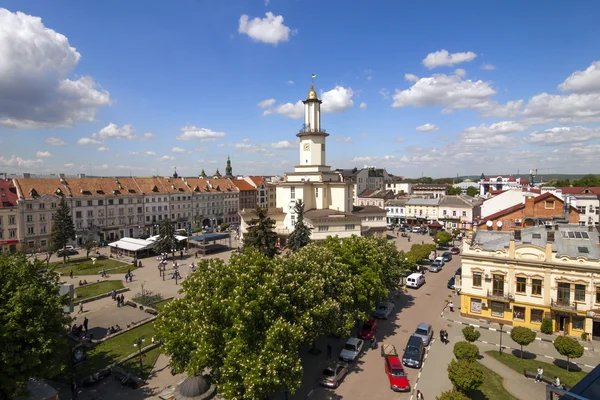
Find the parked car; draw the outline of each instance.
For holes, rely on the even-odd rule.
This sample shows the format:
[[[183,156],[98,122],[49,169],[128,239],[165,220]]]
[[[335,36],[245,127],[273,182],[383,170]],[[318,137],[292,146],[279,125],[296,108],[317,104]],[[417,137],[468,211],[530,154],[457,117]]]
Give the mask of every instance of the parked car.
[[[332,388],[337,388],[344,377],[348,372],[348,365],[343,362],[336,362],[329,364],[323,371],[319,383],[324,386]]]
[[[70,245],[69,245],[65,246],[66,251],[67,250],[70,250],[75,251],[75,250],[74,246]]]
[[[384,362],[385,370],[389,380],[391,390],[396,391],[410,392],[411,389],[407,374],[406,374],[402,365],[397,355],[387,355]]]
[[[455,275],[462,275],[462,267],[460,267],[455,271]]]
[[[452,260],[452,253],[450,252],[444,252],[442,255],[443,260],[444,258],[444,262],[448,262]]]
[[[373,319],[370,320],[364,323],[359,334],[360,339],[369,340],[376,334],[378,328],[378,324],[377,320]]]
[[[57,256],[61,257],[66,255],[67,256],[76,255],[80,253],[76,250],[72,249],[62,249],[57,251]]]
[[[429,324],[424,323],[420,323],[417,327],[413,335],[416,336],[420,337],[422,339],[425,346],[428,346],[433,336],[433,329],[431,325]]]
[[[458,247],[454,247],[451,249],[451,253],[454,255],[456,255],[460,254],[460,249]]]
[[[387,230],[392,230],[396,227],[395,226],[394,224],[387,224]]]
[[[455,289],[455,278],[453,275],[449,280],[447,284],[447,288],[452,290]]]
[[[445,262],[444,257],[440,256],[435,258],[434,262],[439,262],[443,267],[445,264]]]
[[[426,282],[425,279],[424,275],[420,273],[414,273],[410,275],[409,275],[406,280],[406,285],[407,287],[416,288],[420,288]]]
[[[390,302],[381,302],[377,307],[374,314],[375,318],[383,319],[387,319],[391,313],[394,307],[394,304]]]
[[[361,352],[364,344],[364,342],[362,339],[351,337],[347,341],[339,356],[339,360],[346,362],[352,362],[356,360]]]
[[[432,272],[439,272],[442,270],[443,266],[444,265],[436,260],[429,266],[429,271]]]
[[[425,351],[425,346],[421,337],[413,335],[409,339],[402,358],[402,364],[414,368],[420,368],[421,366]]]

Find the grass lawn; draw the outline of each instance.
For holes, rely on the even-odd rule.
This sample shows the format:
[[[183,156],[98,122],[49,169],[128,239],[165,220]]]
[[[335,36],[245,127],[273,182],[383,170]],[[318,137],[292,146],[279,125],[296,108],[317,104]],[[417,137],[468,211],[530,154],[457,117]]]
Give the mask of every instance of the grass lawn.
[[[473,400],[520,400],[512,395],[504,388],[503,382],[503,378],[493,371],[479,363],[478,367],[482,370],[484,377],[484,381],[479,390],[468,393],[468,397]]]
[[[109,280],[98,283],[79,287],[78,286],[75,290],[77,297],[75,300],[76,302],[84,299],[111,292],[114,288],[116,290],[121,289],[124,287],[121,280]]]
[[[144,345],[150,344],[151,340],[155,333],[153,322],[151,322],[119,335],[89,349],[87,355],[87,360],[80,365],[75,367],[75,373],[78,378],[83,378],[91,374],[136,352],[137,348],[133,346],[134,342],[142,335],[146,340]],[[148,357],[143,359],[146,364]],[[139,366],[139,358],[137,361]]]
[[[154,303],[151,307],[155,309],[159,312],[168,304],[174,299],[167,299],[165,300],[164,300]]]
[[[139,357],[136,357],[120,365],[124,369],[146,381],[154,365],[161,352],[161,348],[158,347],[154,349],[147,352],[142,355],[142,369],[143,373],[140,377],[140,372]]]
[[[573,387],[578,382],[588,373],[584,371],[576,371],[568,372],[563,368],[551,363],[544,362],[536,359],[522,359],[509,353],[505,352],[500,356],[498,351],[486,351],[485,353],[509,367],[522,375],[525,368],[526,369],[535,373],[538,366],[542,366],[545,376],[553,377],[558,376],[561,382]]]
[[[127,269],[135,270],[135,266],[113,259],[107,259],[97,260],[94,266],[91,259],[82,258],[76,261],[70,260],[72,261],[64,266],[61,262],[57,263],[49,263],[54,266],[56,271],[62,275],[69,275],[71,269],[75,275],[92,275],[99,274],[102,269],[106,270],[118,268],[107,272],[109,275],[114,274],[124,274],[129,270]]]

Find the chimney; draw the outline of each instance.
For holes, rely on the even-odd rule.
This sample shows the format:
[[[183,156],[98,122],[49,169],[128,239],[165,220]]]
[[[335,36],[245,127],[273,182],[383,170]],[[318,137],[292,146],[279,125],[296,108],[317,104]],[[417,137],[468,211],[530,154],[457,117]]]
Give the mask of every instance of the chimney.
[[[521,229],[515,229],[514,233],[514,237],[515,241],[520,241],[521,239]]]
[[[531,216],[535,215],[534,207],[535,197],[531,196],[526,196],[525,199],[525,203],[524,216]]]
[[[559,225],[557,224],[554,225],[554,230],[557,231],[559,230]]]
[[[548,231],[547,234],[547,242],[554,242],[555,236],[555,235],[554,231]]]
[[[566,197],[564,203],[563,212],[563,216],[566,223],[569,223],[570,205],[570,197]]]
[[[588,232],[593,232],[593,225],[589,225],[588,228]]]

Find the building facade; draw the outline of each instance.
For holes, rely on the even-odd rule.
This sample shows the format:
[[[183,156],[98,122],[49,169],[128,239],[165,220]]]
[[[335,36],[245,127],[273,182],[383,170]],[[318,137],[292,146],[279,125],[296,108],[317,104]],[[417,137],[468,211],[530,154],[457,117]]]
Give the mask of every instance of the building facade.
[[[412,195],[426,198],[437,199],[447,195],[448,189],[448,185],[442,184],[413,184],[412,187]]]
[[[600,226],[600,187],[562,187],[556,189],[562,194],[563,200],[568,201],[573,206],[577,208],[579,212],[579,224],[583,226]]]
[[[262,208],[268,208],[268,190],[266,185],[266,181],[262,177],[258,176],[248,176],[243,179],[254,187],[256,191],[256,205]]]
[[[407,198],[397,198],[399,199],[387,200],[385,206],[388,224],[401,224],[406,222],[406,218],[405,205],[408,200]]]
[[[375,206],[383,209],[387,200],[393,199],[396,196],[392,190],[383,189],[377,190],[369,189],[371,190],[366,190],[358,196],[358,206]]]
[[[563,224],[550,227],[540,226],[510,231],[496,231],[478,230],[474,233],[471,241],[464,244],[462,254],[461,297],[461,314],[465,316],[518,326],[523,326],[539,331],[544,318],[551,319],[554,332],[578,337],[584,332],[595,337],[600,337],[600,277],[598,273],[600,266],[599,232],[594,228]]]
[[[385,188],[393,191],[396,196],[408,196],[412,195],[412,183],[403,179],[402,177],[390,176],[390,180],[385,184]]]
[[[19,244],[20,230],[19,223],[21,222],[19,212],[17,201],[18,199],[17,190],[12,180],[8,179],[0,179],[0,253],[5,252],[13,253],[19,249]]]
[[[238,188],[239,194],[239,204],[240,210],[251,210],[257,207],[257,191],[255,187],[244,179],[236,179],[232,181],[234,185]]]
[[[411,225],[425,225],[433,222],[437,222],[438,216],[438,208],[440,200],[439,198],[430,198],[414,197],[407,200],[405,204],[406,218],[407,223]]]
[[[464,195],[449,195],[440,198],[438,206],[438,222],[440,222],[446,230],[459,229],[465,230],[468,229],[472,229],[474,221],[480,217],[480,200]]]
[[[486,177],[482,174],[479,181],[480,191],[480,196],[486,196],[492,190],[506,190],[518,188],[519,189],[530,186],[529,181],[522,178],[515,178],[511,176],[506,177],[500,176],[490,177]]]

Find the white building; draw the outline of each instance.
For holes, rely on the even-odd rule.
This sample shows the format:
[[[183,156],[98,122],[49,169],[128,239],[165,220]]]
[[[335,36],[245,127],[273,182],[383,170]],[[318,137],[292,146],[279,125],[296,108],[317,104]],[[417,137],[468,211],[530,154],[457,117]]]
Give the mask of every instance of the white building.
[[[404,223],[406,219],[405,205],[408,200],[407,198],[399,198],[401,199],[386,200],[385,206],[387,217],[387,223],[393,224]]]
[[[594,226],[598,227],[600,224],[600,187],[590,187],[586,188],[580,187],[563,187],[557,189],[564,200],[569,202],[572,206],[577,208],[579,212],[579,225],[584,226]]]
[[[478,182],[474,182],[469,179],[465,179],[465,180],[459,183],[452,185],[454,188],[458,188],[461,189],[461,194],[466,195],[467,193],[468,188],[472,187],[476,189],[478,193],[480,190],[480,185]]]
[[[386,182],[386,189],[392,190],[396,196],[408,196],[412,195],[412,183],[403,179],[399,177],[391,176],[390,181]]]
[[[487,195],[490,191],[494,191],[507,190],[516,188],[520,189],[524,187],[530,187],[529,181],[522,178],[515,178],[511,176],[504,177],[500,176],[486,178],[484,174],[482,174],[479,181],[480,189],[480,195],[483,196]]]

